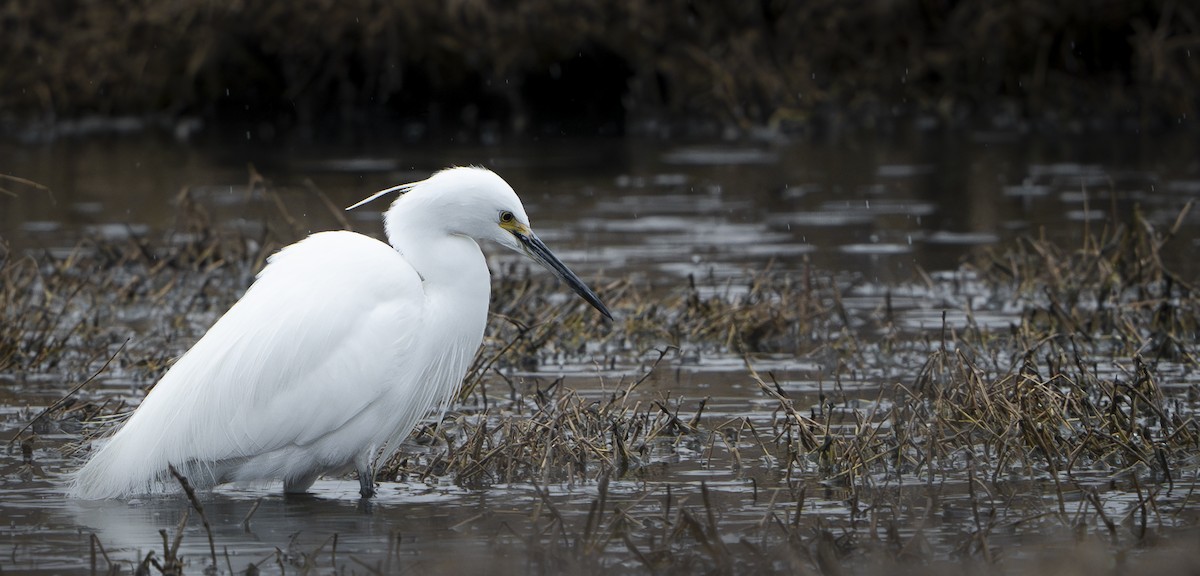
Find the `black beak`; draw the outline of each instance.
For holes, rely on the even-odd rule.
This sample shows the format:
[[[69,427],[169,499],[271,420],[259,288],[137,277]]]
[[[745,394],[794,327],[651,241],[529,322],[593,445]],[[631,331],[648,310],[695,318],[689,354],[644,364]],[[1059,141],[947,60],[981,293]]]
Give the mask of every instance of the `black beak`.
[[[595,293],[557,257],[550,250],[532,231],[527,234],[516,232],[512,232],[530,257],[537,261],[553,272],[573,290],[608,319],[612,320],[611,313]]]

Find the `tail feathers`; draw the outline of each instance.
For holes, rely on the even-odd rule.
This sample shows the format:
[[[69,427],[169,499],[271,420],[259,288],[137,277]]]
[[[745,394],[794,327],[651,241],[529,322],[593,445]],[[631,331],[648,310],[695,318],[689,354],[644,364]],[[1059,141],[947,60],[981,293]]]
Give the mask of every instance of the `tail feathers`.
[[[84,465],[71,474],[67,496],[86,500],[117,499],[150,494],[178,492],[180,485],[170,472],[171,465],[196,489],[206,489],[231,479],[230,475],[245,459],[233,458],[215,462],[190,459],[174,462],[174,458],[142,443],[122,441],[129,438],[117,432],[109,441],[97,449]]]
[[[91,500],[123,498],[141,495],[178,491],[179,486],[169,472],[171,463],[166,457],[147,450],[142,446],[134,446],[122,441],[122,437],[119,433],[97,450],[84,465],[72,474],[67,495],[75,498]],[[215,473],[211,465],[193,462],[175,463],[176,470],[187,478],[194,487],[212,486]]]
[[[157,465],[150,456],[134,454],[129,450],[124,450],[120,438],[115,437],[98,449],[80,469],[73,473],[68,493],[71,497],[83,499],[101,499],[120,498],[162,491],[161,481],[167,472],[166,465]]]
[[[150,491],[156,478],[143,478],[135,479],[127,472],[122,473],[123,466],[102,450],[72,475],[70,487],[68,493],[71,497],[83,499],[98,499],[119,498]]]

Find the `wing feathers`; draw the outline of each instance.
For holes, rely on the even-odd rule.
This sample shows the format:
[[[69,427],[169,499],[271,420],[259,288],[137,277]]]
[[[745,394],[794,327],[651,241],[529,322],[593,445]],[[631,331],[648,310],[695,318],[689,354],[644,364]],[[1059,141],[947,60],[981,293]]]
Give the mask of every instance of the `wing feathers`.
[[[250,289],[162,378],[130,419],[76,475],[72,492],[83,498],[116,497],[145,491],[164,475],[168,462],[187,467],[196,462],[238,462],[273,452],[300,449],[347,425],[355,416],[378,402],[403,373],[399,370],[417,335],[409,328],[420,323],[424,298],[419,277],[390,246],[361,235],[345,232],[318,233],[273,255]],[[217,483],[225,472],[217,466],[210,470],[190,468]],[[390,355],[396,358],[394,365],[377,361]]]

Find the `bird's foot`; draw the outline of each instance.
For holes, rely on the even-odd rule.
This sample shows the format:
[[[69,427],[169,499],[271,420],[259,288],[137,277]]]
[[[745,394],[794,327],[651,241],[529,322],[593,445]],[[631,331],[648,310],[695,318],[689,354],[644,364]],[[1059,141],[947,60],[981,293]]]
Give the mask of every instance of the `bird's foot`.
[[[374,470],[364,471],[360,470],[358,473],[360,484],[360,494],[363,499],[371,499],[375,494]]]

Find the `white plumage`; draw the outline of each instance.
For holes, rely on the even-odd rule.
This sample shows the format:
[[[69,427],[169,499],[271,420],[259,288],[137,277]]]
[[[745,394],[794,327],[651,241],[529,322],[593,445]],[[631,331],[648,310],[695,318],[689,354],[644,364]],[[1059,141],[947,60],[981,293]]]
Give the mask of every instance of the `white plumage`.
[[[373,495],[375,462],[387,458],[431,407],[447,402],[456,391],[483,338],[490,292],[490,276],[477,241],[490,240],[527,254],[546,265],[606,316],[612,317],[599,299],[542,244],[529,228],[527,216],[516,194],[498,175],[480,168],[453,168],[426,179],[380,192],[404,191],[384,216],[389,245],[353,232],[320,232],[273,255],[246,294],[164,375],[125,424],[73,476],[70,494],[85,499],[116,498],[157,491],[169,480],[168,465],[173,465],[195,485],[205,487],[227,482],[280,479],[286,492],[303,492],[321,475],[357,470],[364,498]]]

